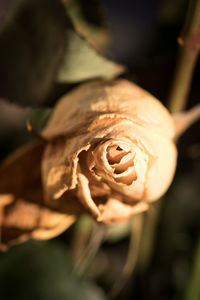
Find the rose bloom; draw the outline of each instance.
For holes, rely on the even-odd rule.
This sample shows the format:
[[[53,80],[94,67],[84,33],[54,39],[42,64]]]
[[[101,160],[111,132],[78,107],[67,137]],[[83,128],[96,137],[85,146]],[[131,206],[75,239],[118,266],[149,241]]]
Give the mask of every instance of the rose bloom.
[[[173,178],[176,165],[176,149],[173,138],[200,116],[200,107],[194,109],[183,116],[179,114],[173,119],[165,107],[151,95],[136,85],[125,80],[109,81],[96,81],[84,84],[66,95],[58,102],[47,125],[41,134],[45,143],[37,141],[23,147],[6,159],[0,167],[0,249],[5,250],[8,246],[25,240],[29,238],[42,239],[48,239],[56,236],[65,230],[76,220],[76,216],[83,212],[88,212],[99,222],[110,224],[116,224],[127,220],[134,215],[146,211],[152,202],[160,198],[167,190]]]
[[[167,190],[173,178],[176,165],[177,150],[173,141],[175,132],[173,119],[165,107],[154,97],[136,85],[125,80],[117,80],[110,82],[97,81],[82,85],[63,97],[57,104],[49,121],[41,135],[48,141],[42,160],[42,178],[45,202],[56,206],[55,202],[62,198],[66,205],[71,198],[81,202],[83,206],[97,221],[105,223],[117,223],[128,220],[133,215],[147,210],[152,202],[160,198]]]

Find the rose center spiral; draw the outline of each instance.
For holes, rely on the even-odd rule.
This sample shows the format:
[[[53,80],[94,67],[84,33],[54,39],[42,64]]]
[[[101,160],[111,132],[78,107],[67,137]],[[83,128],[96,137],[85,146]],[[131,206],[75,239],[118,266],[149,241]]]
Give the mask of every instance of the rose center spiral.
[[[107,159],[110,165],[117,164],[115,163],[120,163],[121,159],[127,154],[131,152],[129,150],[128,152],[121,148],[120,146],[115,145],[113,146],[109,146],[107,149]]]
[[[130,149],[124,149],[123,146],[115,145],[111,145],[107,147],[107,153],[106,157],[110,166],[112,167],[114,174],[114,178],[116,182],[120,182],[126,184],[130,184],[135,180],[137,179],[137,175],[134,166],[134,155],[131,151]]]

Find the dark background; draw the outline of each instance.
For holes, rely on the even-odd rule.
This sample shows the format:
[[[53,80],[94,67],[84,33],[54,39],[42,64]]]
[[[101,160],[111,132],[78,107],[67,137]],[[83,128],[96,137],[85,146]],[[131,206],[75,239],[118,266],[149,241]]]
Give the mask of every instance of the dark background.
[[[133,274],[127,281],[117,299],[134,299],[139,300],[154,299],[167,300],[176,299],[197,300],[200,293],[196,279],[199,271],[200,255],[198,248],[199,241],[200,185],[200,155],[199,122],[197,122],[181,137],[177,144],[179,153],[178,165],[174,181],[162,203],[155,233],[151,258],[147,267],[143,271],[138,267]],[[73,264],[70,249],[74,231],[73,225],[71,229],[57,238],[47,242],[38,242],[32,241],[14,247],[6,253],[0,253],[0,296],[1,300],[16,299],[107,299],[106,295],[112,283],[120,276],[126,257],[129,239],[126,235],[114,243],[105,241],[83,280],[72,274]],[[109,42],[102,46],[100,50],[110,58],[127,66],[127,72],[122,76],[135,82],[150,92],[167,105],[167,100],[175,66],[177,54],[177,39],[182,28],[188,7],[188,1],[182,0],[133,0],[102,0],[102,6],[109,34]],[[25,122],[27,118],[31,119],[36,128],[41,129],[47,119],[48,111],[55,104],[58,97],[71,88],[74,84],[56,85],[49,76],[46,90],[37,90],[41,100],[34,103],[34,96],[29,103],[25,103],[15,94],[16,89],[9,82],[5,81],[6,90],[0,85],[0,154],[1,160],[12,151],[32,138],[26,131]],[[200,87],[199,83],[200,71],[198,60],[187,104],[188,109],[200,101]],[[16,1],[0,1],[0,20],[2,28],[6,23]],[[50,18],[48,13],[59,20],[56,31],[48,33],[50,37],[54,34],[58,40],[62,40],[63,35],[62,12],[60,8],[52,14],[52,10],[48,8],[46,18]],[[6,41],[0,38],[0,54],[6,53],[3,66],[9,66],[9,77],[17,78],[15,71],[18,67],[9,64],[9,48],[2,50]],[[45,60],[45,64],[52,63],[52,69],[57,69],[62,60],[62,56],[65,50],[65,45],[59,44],[57,58],[51,60],[52,52],[48,57],[49,62]],[[94,13],[89,12],[85,1],[84,6],[89,19],[89,23],[94,24],[97,20]],[[26,81],[22,84],[17,83],[21,90],[28,94],[32,87],[26,91]],[[46,22],[41,24],[41,30],[48,29],[50,25]],[[52,1],[40,1],[47,7],[51,6]],[[26,21],[31,24],[32,9]],[[25,63],[21,57],[20,63],[21,69]],[[20,43],[20,39],[15,39],[14,44]]]

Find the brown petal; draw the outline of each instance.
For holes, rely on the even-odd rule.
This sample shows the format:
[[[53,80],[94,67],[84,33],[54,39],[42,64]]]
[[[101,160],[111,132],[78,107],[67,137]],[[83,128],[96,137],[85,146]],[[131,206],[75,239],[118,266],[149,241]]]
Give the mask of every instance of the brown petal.
[[[92,146],[109,138],[109,135],[118,134],[119,129],[121,122],[126,125],[127,121],[121,120],[114,120],[109,117],[102,123],[100,117],[98,117],[93,121],[88,128],[79,128],[75,134],[64,137],[59,137],[49,142],[44,152],[42,160],[42,178],[44,190],[45,199],[49,204],[52,200],[59,199],[66,191],[75,189],[77,185],[78,167],[79,157],[84,151],[88,151]],[[132,124],[130,121],[127,122]]]
[[[92,198],[89,187],[89,182],[85,175],[80,173],[78,175],[78,183],[79,181],[78,190],[78,195],[80,199],[83,204],[96,219],[99,215],[99,211],[98,208]]]
[[[63,203],[59,203],[60,206],[55,209],[47,206],[44,202],[42,192],[40,170],[41,157],[45,146],[39,142],[35,142],[23,147],[4,161],[0,168],[0,217],[1,235],[0,248],[4,250],[11,245],[24,241],[31,237],[38,239],[45,239],[53,237],[62,232],[74,222],[75,218],[72,211],[68,215],[65,208],[64,214],[61,205]]]
[[[147,203],[141,201],[136,203],[132,205],[126,204],[114,198],[109,198],[107,202],[104,204],[99,205],[99,208],[100,214],[97,220],[100,222],[105,222],[103,223],[109,224],[123,222],[127,221],[131,217],[136,214],[143,212],[147,210],[149,206]]]
[[[75,215],[69,215],[51,210],[49,209],[44,209],[41,211],[40,222],[38,228],[33,231],[31,236],[34,238],[39,240],[48,239],[55,237],[63,232],[69,227],[73,224],[76,219]]]
[[[129,119],[136,123],[146,127],[150,130],[170,137],[174,137],[174,126],[172,118],[167,110],[159,101],[146,91],[135,84],[125,80],[119,79],[120,80],[108,81],[95,81],[81,85],[68,94],[63,96],[56,106],[49,122],[43,132],[43,134],[46,138],[51,139],[60,136],[72,135],[84,130],[97,116],[108,114],[115,119],[116,116]]]

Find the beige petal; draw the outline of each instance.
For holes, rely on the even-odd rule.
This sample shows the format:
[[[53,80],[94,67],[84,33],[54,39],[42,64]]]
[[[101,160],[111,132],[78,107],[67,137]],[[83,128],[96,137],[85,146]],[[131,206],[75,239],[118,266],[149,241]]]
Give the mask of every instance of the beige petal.
[[[41,219],[38,228],[33,231],[31,236],[34,238],[39,240],[48,239],[55,237],[59,235],[63,232],[75,222],[76,218],[74,215],[68,215],[55,212],[48,210],[44,210],[42,213]]]
[[[78,175],[78,183],[79,181],[78,190],[78,195],[80,199],[83,204],[95,218],[97,218],[99,214],[99,211],[96,205],[91,196],[90,190],[89,187],[89,182],[85,175],[84,175],[80,173]]]
[[[43,132],[44,137],[51,139],[61,135],[63,136],[72,135],[84,130],[97,116],[109,114],[114,118],[118,117],[128,118],[136,123],[146,127],[150,130],[170,137],[174,137],[174,126],[172,118],[167,110],[159,101],[146,91],[134,84],[128,81],[120,79],[121,80],[109,81],[96,81],[84,84],[80,86],[61,98],[55,108],[51,118]]]
[[[140,143],[140,147],[143,148],[143,153],[147,155],[149,160],[148,165],[148,171],[146,176],[145,185],[145,192],[143,195],[143,199],[150,201],[156,200],[164,194],[170,185],[173,178],[176,166],[177,155],[177,151],[173,141],[165,136],[158,135],[157,133],[151,132],[144,127],[134,124],[128,127],[128,134],[133,143],[136,141]],[[112,188],[119,191],[125,195],[130,198],[135,196],[135,199],[140,199],[141,197],[142,187],[144,186],[144,182],[136,181],[137,185],[128,186],[124,185],[113,185],[112,181],[108,182]],[[121,135],[123,137],[127,135],[127,127],[122,122],[116,132],[118,139]],[[136,163],[135,166],[137,175],[140,171],[144,173],[145,163],[143,167]],[[115,133],[113,131],[113,136]],[[139,169],[136,168],[139,166]]]
[[[1,237],[0,250],[6,250],[10,246],[14,244],[22,242],[30,238],[41,239],[47,239],[52,238],[56,236],[64,231],[75,221],[75,217],[66,215],[41,206],[35,203],[30,203],[25,201],[21,199],[16,199],[14,203],[5,207],[3,211],[3,221],[1,225]]]
[[[133,166],[133,160],[135,155],[132,153],[128,153],[128,154],[124,156],[118,164],[113,164],[112,166],[114,170],[114,173],[118,174],[123,172],[129,167]]]
[[[100,214],[97,220],[104,223],[108,224],[112,224],[127,221],[131,217],[136,214],[141,213],[147,210],[148,208],[148,204],[144,202],[140,202],[136,203],[133,205],[129,205],[122,202],[114,198],[109,198],[105,205],[103,204],[99,205],[99,208]]]
[[[76,136],[71,137],[61,137],[54,140],[49,143],[45,149],[42,161],[42,179],[43,183],[45,200],[49,203],[53,200],[57,199],[63,195],[67,190],[72,190],[76,188],[77,184],[77,172],[79,157],[82,152],[90,150],[88,149],[101,141],[102,142],[107,139],[112,135],[117,135],[118,131],[118,128],[121,123],[125,123],[132,124],[132,122],[124,120],[116,121],[109,118],[105,120],[103,124],[99,123],[99,119],[97,118],[94,123],[92,123],[93,128],[92,132],[90,127],[84,132],[77,132]]]
[[[96,165],[94,170],[96,174],[104,180],[112,189],[121,193],[125,196],[132,201],[139,200],[143,198],[144,190],[145,186],[148,158],[147,154],[143,150],[138,148],[140,147],[135,145],[137,131],[137,127],[140,127],[140,126],[134,124],[127,126],[126,122],[122,122],[119,127],[112,131],[111,135],[112,139],[108,140],[104,143],[97,147],[93,153]],[[134,167],[129,167],[127,170],[120,174],[115,174],[113,167],[109,162],[107,158],[107,150],[110,145],[121,145],[122,149],[126,144],[127,152],[133,151],[134,155]],[[123,138],[128,134],[126,133],[127,129],[130,136],[134,140]],[[123,163],[125,156],[121,159]],[[144,129],[141,126],[141,131]],[[116,136],[116,139],[112,138]]]
[[[50,168],[47,168],[46,177],[44,175],[43,178],[44,184],[49,182],[46,179],[52,171],[50,167],[55,168],[60,167],[60,158],[66,165],[66,172],[62,178],[62,180],[58,180],[59,185],[63,185],[52,191],[50,186],[46,185],[46,192],[51,194],[49,196],[50,200],[60,196],[65,192],[65,188],[68,184],[68,188],[75,189],[77,182],[77,171],[79,155],[82,151],[86,151],[98,141],[104,142],[104,140],[123,138],[129,136],[130,141],[136,142],[140,143],[143,148],[144,155],[149,156],[148,171],[145,184],[146,190],[144,195],[144,180],[140,181],[139,178],[133,185],[129,186],[115,182],[113,176],[113,170],[107,161],[105,150],[101,150],[102,156],[99,163],[106,167],[96,173],[99,177],[103,178],[108,182],[110,187],[125,195],[129,198],[134,200],[144,198],[150,201],[158,199],[168,188],[173,176],[176,164],[176,150],[172,142],[166,136],[162,136],[149,130],[144,127],[134,123],[132,121],[123,119],[116,123],[113,119],[107,118],[104,124],[105,127],[100,127],[98,122],[95,123],[95,129],[79,136],[67,139],[63,142],[65,146],[65,152],[63,152],[63,148],[57,152],[55,150],[54,143],[59,143],[59,139],[54,141],[47,146],[52,148],[48,153],[55,153],[55,159],[53,163],[49,164]],[[146,171],[139,161],[135,166],[137,174],[142,174],[143,179]],[[43,166],[45,165],[46,161],[48,162],[48,155],[44,155]],[[49,159],[52,160],[52,155],[49,155]]]

